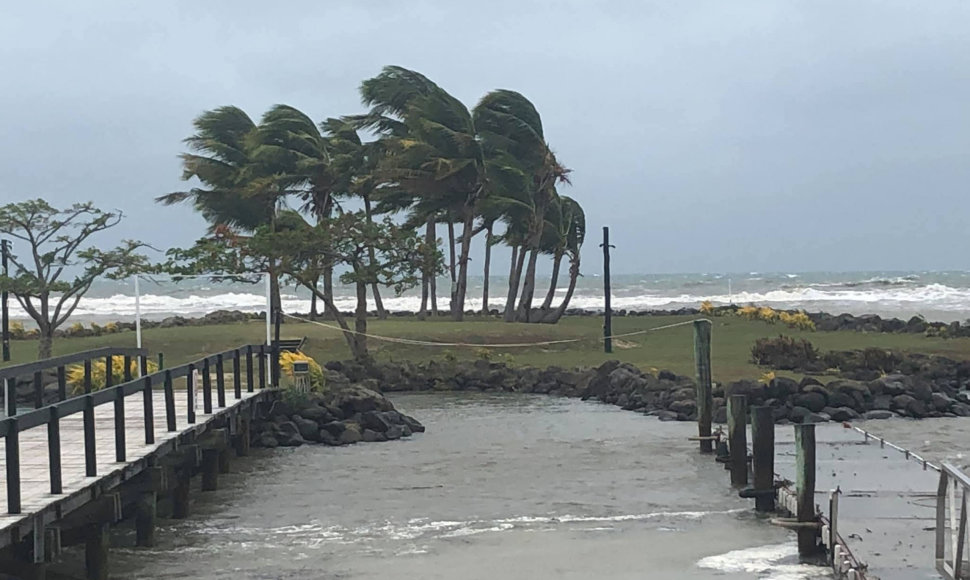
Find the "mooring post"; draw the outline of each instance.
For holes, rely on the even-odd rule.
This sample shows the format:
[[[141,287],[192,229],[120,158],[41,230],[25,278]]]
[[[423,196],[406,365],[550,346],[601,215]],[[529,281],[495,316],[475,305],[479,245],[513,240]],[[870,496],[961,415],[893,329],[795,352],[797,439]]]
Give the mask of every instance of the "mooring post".
[[[603,264],[604,272],[604,297],[605,301],[604,310],[604,353],[612,353],[612,324],[611,291],[610,255],[609,230],[609,226],[603,226],[603,242],[600,246],[603,248],[604,260]]]
[[[85,535],[85,556],[87,580],[108,580],[108,551],[110,543],[109,538],[109,525],[105,523],[95,523],[89,525]]]
[[[798,522],[804,524],[817,521],[815,504],[816,456],[815,424],[799,424],[794,426],[795,432],[796,458],[796,500],[797,510],[796,517]],[[797,528],[798,553],[801,558],[809,558],[817,555],[817,540],[819,529],[806,525]]]
[[[775,499],[774,482],[774,425],[772,408],[768,406],[753,407],[751,411],[754,488],[758,494],[755,498],[755,510],[761,512],[769,512],[774,510]],[[770,490],[770,494],[766,493]]]
[[[711,364],[711,322],[707,320],[697,320],[693,322],[694,332],[694,351],[697,380],[697,390],[696,397],[697,401],[698,433],[700,440],[700,452],[705,453],[713,452],[712,429],[712,412],[713,402]]]
[[[728,435],[729,442],[731,483],[735,486],[743,486],[748,484],[748,460],[746,429],[747,417],[747,397],[743,395],[732,395],[728,398],[727,405]]]

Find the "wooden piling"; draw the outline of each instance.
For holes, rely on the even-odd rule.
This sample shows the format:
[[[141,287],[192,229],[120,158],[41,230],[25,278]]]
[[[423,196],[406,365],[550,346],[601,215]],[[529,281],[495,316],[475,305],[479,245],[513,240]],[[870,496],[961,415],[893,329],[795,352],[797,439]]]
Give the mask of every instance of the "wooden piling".
[[[172,492],[172,519],[184,519],[188,517],[190,513],[189,507],[190,485],[190,476],[187,470],[177,474],[176,483]]]
[[[231,458],[229,448],[220,451],[218,458],[218,466],[220,474],[226,474],[230,473],[231,465]]]
[[[693,322],[694,332],[694,350],[697,380],[697,401],[698,433],[700,440],[700,452],[709,453],[713,452],[712,429],[712,414],[713,402],[711,364],[711,322],[707,320],[697,320]]]
[[[767,406],[752,407],[751,415],[754,489],[758,494],[755,498],[755,510],[761,512],[769,512],[774,510],[775,498],[774,487],[774,425],[772,408]]]
[[[220,450],[212,448],[202,450],[201,487],[202,491],[216,491],[218,487],[219,461]]]
[[[155,523],[157,512],[157,494],[154,492],[146,492],[137,500],[135,508],[136,545],[142,547],[153,547],[155,544]]]
[[[251,436],[250,431],[250,417],[246,414],[242,414],[237,417],[238,425],[238,431],[234,441],[235,449],[238,457],[248,456],[250,452],[250,440]]]
[[[747,416],[747,397],[743,395],[732,395],[728,398],[727,405],[728,433],[730,456],[730,475],[732,486],[745,486],[748,482],[748,459],[746,430]]]
[[[105,523],[94,523],[89,525],[85,533],[85,550],[86,576],[87,580],[108,580],[108,551],[110,543],[109,538],[109,525]]]
[[[816,449],[815,424],[799,424],[794,426],[795,432],[796,458],[796,495],[797,509],[796,518],[799,523],[817,522],[815,500],[816,464]],[[817,555],[817,538],[820,532],[817,528],[806,526],[800,526],[797,530],[798,553],[801,558],[810,558]]]

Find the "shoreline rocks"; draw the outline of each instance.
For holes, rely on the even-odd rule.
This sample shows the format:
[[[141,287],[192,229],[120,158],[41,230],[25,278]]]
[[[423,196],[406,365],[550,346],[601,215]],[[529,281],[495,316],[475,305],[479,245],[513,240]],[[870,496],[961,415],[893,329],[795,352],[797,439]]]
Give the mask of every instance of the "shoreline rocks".
[[[325,365],[328,384],[361,384],[380,392],[423,391],[471,391],[533,393],[596,400],[667,421],[696,421],[696,389],[694,380],[668,371],[649,374],[630,364],[612,360],[590,369],[511,367],[503,363],[479,360],[474,362],[382,363],[361,364],[355,361],[334,361]],[[846,377],[831,378],[826,384],[811,375],[800,381],[778,376],[766,382],[744,380],[713,387],[715,422],[725,422],[725,400],[731,394],[747,394],[750,404],[771,406],[776,423],[848,421],[896,416],[913,418],[970,416],[970,394],[966,389],[970,380],[970,365],[938,357],[924,357],[932,362],[917,374],[884,374],[862,380]]]
[[[348,445],[360,442],[373,442],[394,440],[410,436],[414,433],[424,432],[425,428],[418,420],[397,411],[389,400],[381,394],[362,386],[344,384],[323,394],[289,395],[273,403],[266,417],[253,423],[252,430],[252,441],[254,446],[267,448],[284,447],[297,447],[306,444],[322,444],[330,446]]]

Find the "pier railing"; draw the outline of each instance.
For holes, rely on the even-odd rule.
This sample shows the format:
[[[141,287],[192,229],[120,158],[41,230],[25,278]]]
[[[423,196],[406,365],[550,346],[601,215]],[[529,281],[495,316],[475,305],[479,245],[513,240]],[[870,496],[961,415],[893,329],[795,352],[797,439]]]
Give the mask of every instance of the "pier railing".
[[[260,344],[242,346],[173,368],[162,370],[133,379],[95,391],[92,387],[91,361],[101,356],[119,355],[140,357],[141,369],[145,370],[145,351],[137,349],[107,349],[55,358],[1,370],[0,377],[12,377],[56,367],[60,378],[65,365],[80,362],[84,364],[84,394],[71,398],[62,397],[59,402],[0,420],[0,435],[5,441],[7,497],[7,514],[21,514],[21,471],[19,434],[29,429],[47,425],[48,452],[51,495],[63,493],[61,465],[60,419],[79,413],[83,414],[84,449],[86,477],[97,476],[95,425],[94,408],[111,403],[114,407],[115,461],[126,462],[125,417],[125,396],[143,392],[145,445],[155,444],[155,415],[153,391],[160,386],[164,392],[166,428],[170,433],[177,430],[174,380],[185,377],[187,401],[186,420],[189,425],[196,422],[195,403],[196,399],[195,384],[197,373],[201,375],[204,414],[211,414],[213,409],[213,371],[215,376],[215,396],[218,407],[226,407],[226,365],[232,364],[232,387],[235,400],[242,398],[243,365],[245,365],[246,388],[249,393],[267,386],[267,355],[276,351],[274,346]],[[254,356],[258,361],[254,370]],[[12,393],[8,390],[8,401]]]
[[[57,391],[57,400],[62,402],[69,398],[67,386],[67,370],[70,365],[83,364],[89,376],[92,361],[105,360],[106,384],[110,386],[113,379],[112,366],[114,357],[124,357],[124,381],[128,381],[132,379],[131,366],[132,360],[138,360],[141,374],[145,374],[147,362],[147,350],[138,348],[105,347],[46,359],[34,362],[0,368],[0,385],[4,386],[4,406],[7,416],[17,415],[17,380],[23,377],[32,377],[34,408],[38,409],[44,406],[44,372],[56,369]]]
[[[957,580],[970,577],[970,573],[966,559],[970,556],[967,552],[967,542],[968,494],[970,494],[970,477],[958,468],[948,463],[943,463],[941,467],[937,498],[935,535],[936,539],[936,568],[940,575],[947,580]]]

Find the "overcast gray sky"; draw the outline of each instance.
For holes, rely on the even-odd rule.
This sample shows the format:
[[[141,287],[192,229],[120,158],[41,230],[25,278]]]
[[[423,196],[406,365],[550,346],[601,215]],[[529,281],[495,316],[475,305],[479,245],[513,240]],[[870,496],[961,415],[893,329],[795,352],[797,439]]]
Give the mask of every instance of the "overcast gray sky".
[[[318,119],[361,111],[357,85],[389,63],[419,70],[471,106],[491,88],[514,88],[533,100],[542,115],[548,140],[573,172],[573,187],[562,190],[585,205],[589,229],[584,271],[599,270],[598,228],[609,224],[615,245],[614,271],[631,273],[895,269],[967,269],[970,199],[970,6],[966,0],[639,1],[413,0],[406,2],[351,0],[253,2],[239,1],[42,1],[3,3],[0,15],[0,202],[42,196],[59,205],[83,199],[122,209],[129,216],[117,236],[140,238],[162,248],[189,243],[201,234],[205,224],[188,208],[157,207],[154,196],[183,188],[177,156],[198,112],[231,103],[257,117],[274,103],[292,104]]]

